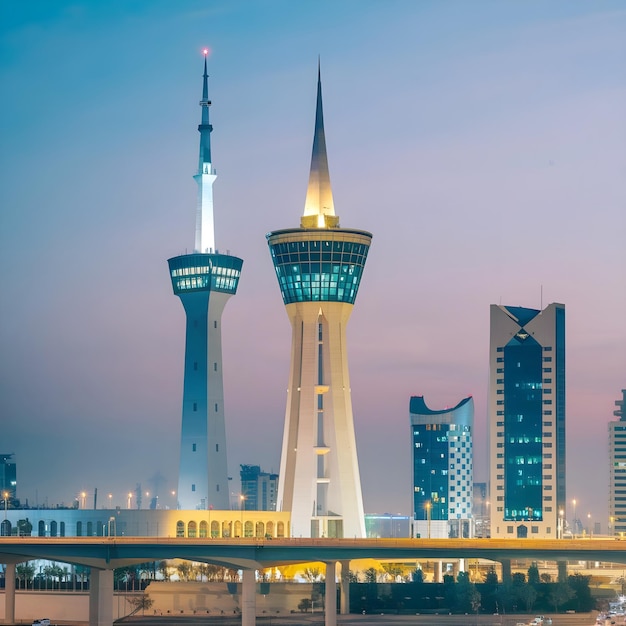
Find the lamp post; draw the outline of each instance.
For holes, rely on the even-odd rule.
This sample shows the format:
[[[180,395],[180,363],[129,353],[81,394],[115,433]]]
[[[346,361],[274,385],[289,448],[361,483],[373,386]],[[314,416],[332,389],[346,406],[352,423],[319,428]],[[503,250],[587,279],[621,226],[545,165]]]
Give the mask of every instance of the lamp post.
[[[431,503],[429,500],[425,505],[427,517],[427,536],[429,540],[431,537]]]
[[[577,502],[576,499],[572,499],[573,509],[573,526],[572,533],[574,540],[576,537],[576,506]]]
[[[563,539],[564,535],[564,512],[561,508],[559,511],[558,529],[558,539]]]
[[[242,493],[239,497],[240,501],[241,523],[241,535],[242,539],[245,535],[244,530],[244,502],[246,498]]]
[[[132,492],[129,492],[127,498],[127,508],[130,509],[131,509]]]
[[[593,534],[592,529],[592,517],[590,511],[587,516],[588,520],[588,532],[590,538]]]
[[[5,491],[4,493],[3,491],[4,505],[5,513],[4,520],[7,521],[7,514],[8,504],[9,492]]]
[[[84,509],[86,508],[86,493],[87,492],[83,491],[81,493],[81,508]]]
[[[109,510],[113,509],[112,508],[112,497],[113,497],[112,493],[110,493],[108,494]]]

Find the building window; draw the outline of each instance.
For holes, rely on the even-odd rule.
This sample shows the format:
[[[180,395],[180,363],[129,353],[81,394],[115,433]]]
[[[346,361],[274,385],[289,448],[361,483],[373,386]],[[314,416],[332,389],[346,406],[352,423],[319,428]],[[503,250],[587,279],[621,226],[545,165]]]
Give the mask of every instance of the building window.
[[[192,452],[196,452],[197,451],[196,449],[196,445],[194,442],[192,445]]]

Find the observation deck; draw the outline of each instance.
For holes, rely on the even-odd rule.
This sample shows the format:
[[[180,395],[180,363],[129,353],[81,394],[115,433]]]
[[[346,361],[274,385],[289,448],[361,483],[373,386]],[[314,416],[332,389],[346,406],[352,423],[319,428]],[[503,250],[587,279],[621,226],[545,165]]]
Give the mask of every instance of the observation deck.
[[[180,295],[193,292],[214,291],[233,295],[236,293],[243,263],[242,259],[234,256],[217,253],[194,253],[170,258],[168,262],[174,295]]]
[[[297,302],[332,301],[354,304],[356,298],[372,237],[368,231],[344,229],[294,228],[271,232],[267,235],[267,239],[282,295],[285,305]]]

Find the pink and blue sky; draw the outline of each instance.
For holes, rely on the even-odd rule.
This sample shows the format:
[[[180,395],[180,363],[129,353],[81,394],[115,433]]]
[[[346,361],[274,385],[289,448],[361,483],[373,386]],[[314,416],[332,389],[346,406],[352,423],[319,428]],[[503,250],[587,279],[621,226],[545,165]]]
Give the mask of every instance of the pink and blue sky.
[[[0,299],[0,453],[16,453],[20,498],[32,504],[71,502],[82,490],[123,506],[137,482],[150,492],[152,476],[162,474],[161,499],[176,488],[184,347],[184,312],[171,290],[166,260],[193,247],[202,47],[211,47],[209,62],[213,160],[219,176],[214,187],[218,247],[245,259],[239,294],[230,301],[224,314],[224,355],[229,464],[233,493],[239,493],[238,464],[251,463],[278,472],[291,336],[265,239],[270,230],[298,226],[304,203],[314,123],[317,58],[321,56],[326,134],[336,210],[343,226],[372,231],[374,240],[348,333],[355,423],[366,512],[411,512],[409,397],[422,394],[433,409],[452,406],[471,393],[475,399],[475,479],[486,480],[486,418],[490,303],[535,307],[552,302],[565,302],[567,319],[567,374],[568,500],[578,499],[577,512],[606,523],[608,474],[607,425],[626,382],[626,10],[622,1],[373,1],[113,0],[37,1],[0,5],[0,261],[3,272]]]

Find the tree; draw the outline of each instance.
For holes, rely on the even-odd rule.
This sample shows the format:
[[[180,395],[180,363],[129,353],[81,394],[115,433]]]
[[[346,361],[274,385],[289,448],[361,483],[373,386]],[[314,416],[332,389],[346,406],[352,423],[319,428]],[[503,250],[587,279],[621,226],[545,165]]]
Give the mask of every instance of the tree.
[[[413,583],[420,584],[424,583],[424,573],[422,569],[421,568],[417,568],[413,570],[411,574],[411,578]]]
[[[297,607],[301,612],[306,612],[312,609],[312,603],[311,599],[307,598],[302,598]]]
[[[129,615],[133,615],[140,610],[150,609],[154,602],[147,594],[142,594],[141,596],[133,597],[135,596],[128,597],[127,600],[133,609]]]
[[[321,572],[319,568],[308,568],[308,567],[304,569],[303,574],[307,581],[312,583],[313,582],[318,582],[321,578]]]
[[[21,563],[16,566],[16,574],[19,581],[23,581],[24,588],[28,587],[32,583],[35,573],[35,566],[29,562]]]
[[[404,569],[400,564],[396,563],[383,563],[382,566],[383,570],[387,576],[391,579],[391,582],[395,582],[399,576],[402,576]]]
[[[182,561],[182,562],[178,564],[176,569],[181,580],[188,581],[192,575],[193,568],[190,562],[186,561]]]
[[[162,560],[158,562],[157,569],[158,571],[161,575],[164,581],[170,581],[169,566],[168,561],[164,560]]]
[[[535,586],[540,585],[540,580],[539,571],[536,563],[533,562],[528,569],[527,576],[528,584]]]
[[[559,612],[557,610],[574,596],[574,592],[567,582],[559,582],[554,584],[552,590],[549,595],[549,601],[554,606],[555,612]]]
[[[498,583],[498,579],[497,574],[495,567],[491,566],[487,572],[484,577],[484,583],[491,586],[496,587]]]
[[[594,603],[589,585],[591,577],[580,574],[576,574],[568,576],[568,583],[574,595],[576,603],[576,612],[586,612],[592,610],[594,607]]]
[[[531,612],[538,595],[536,588],[532,584],[528,583],[522,587],[520,595],[520,600],[524,603],[527,612]]]
[[[550,583],[552,580],[552,578],[550,574],[545,572],[540,575],[540,579],[542,583]]]
[[[376,583],[377,581],[378,571],[373,567],[371,567],[364,572],[365,580],[365,582],[370,583]]]

